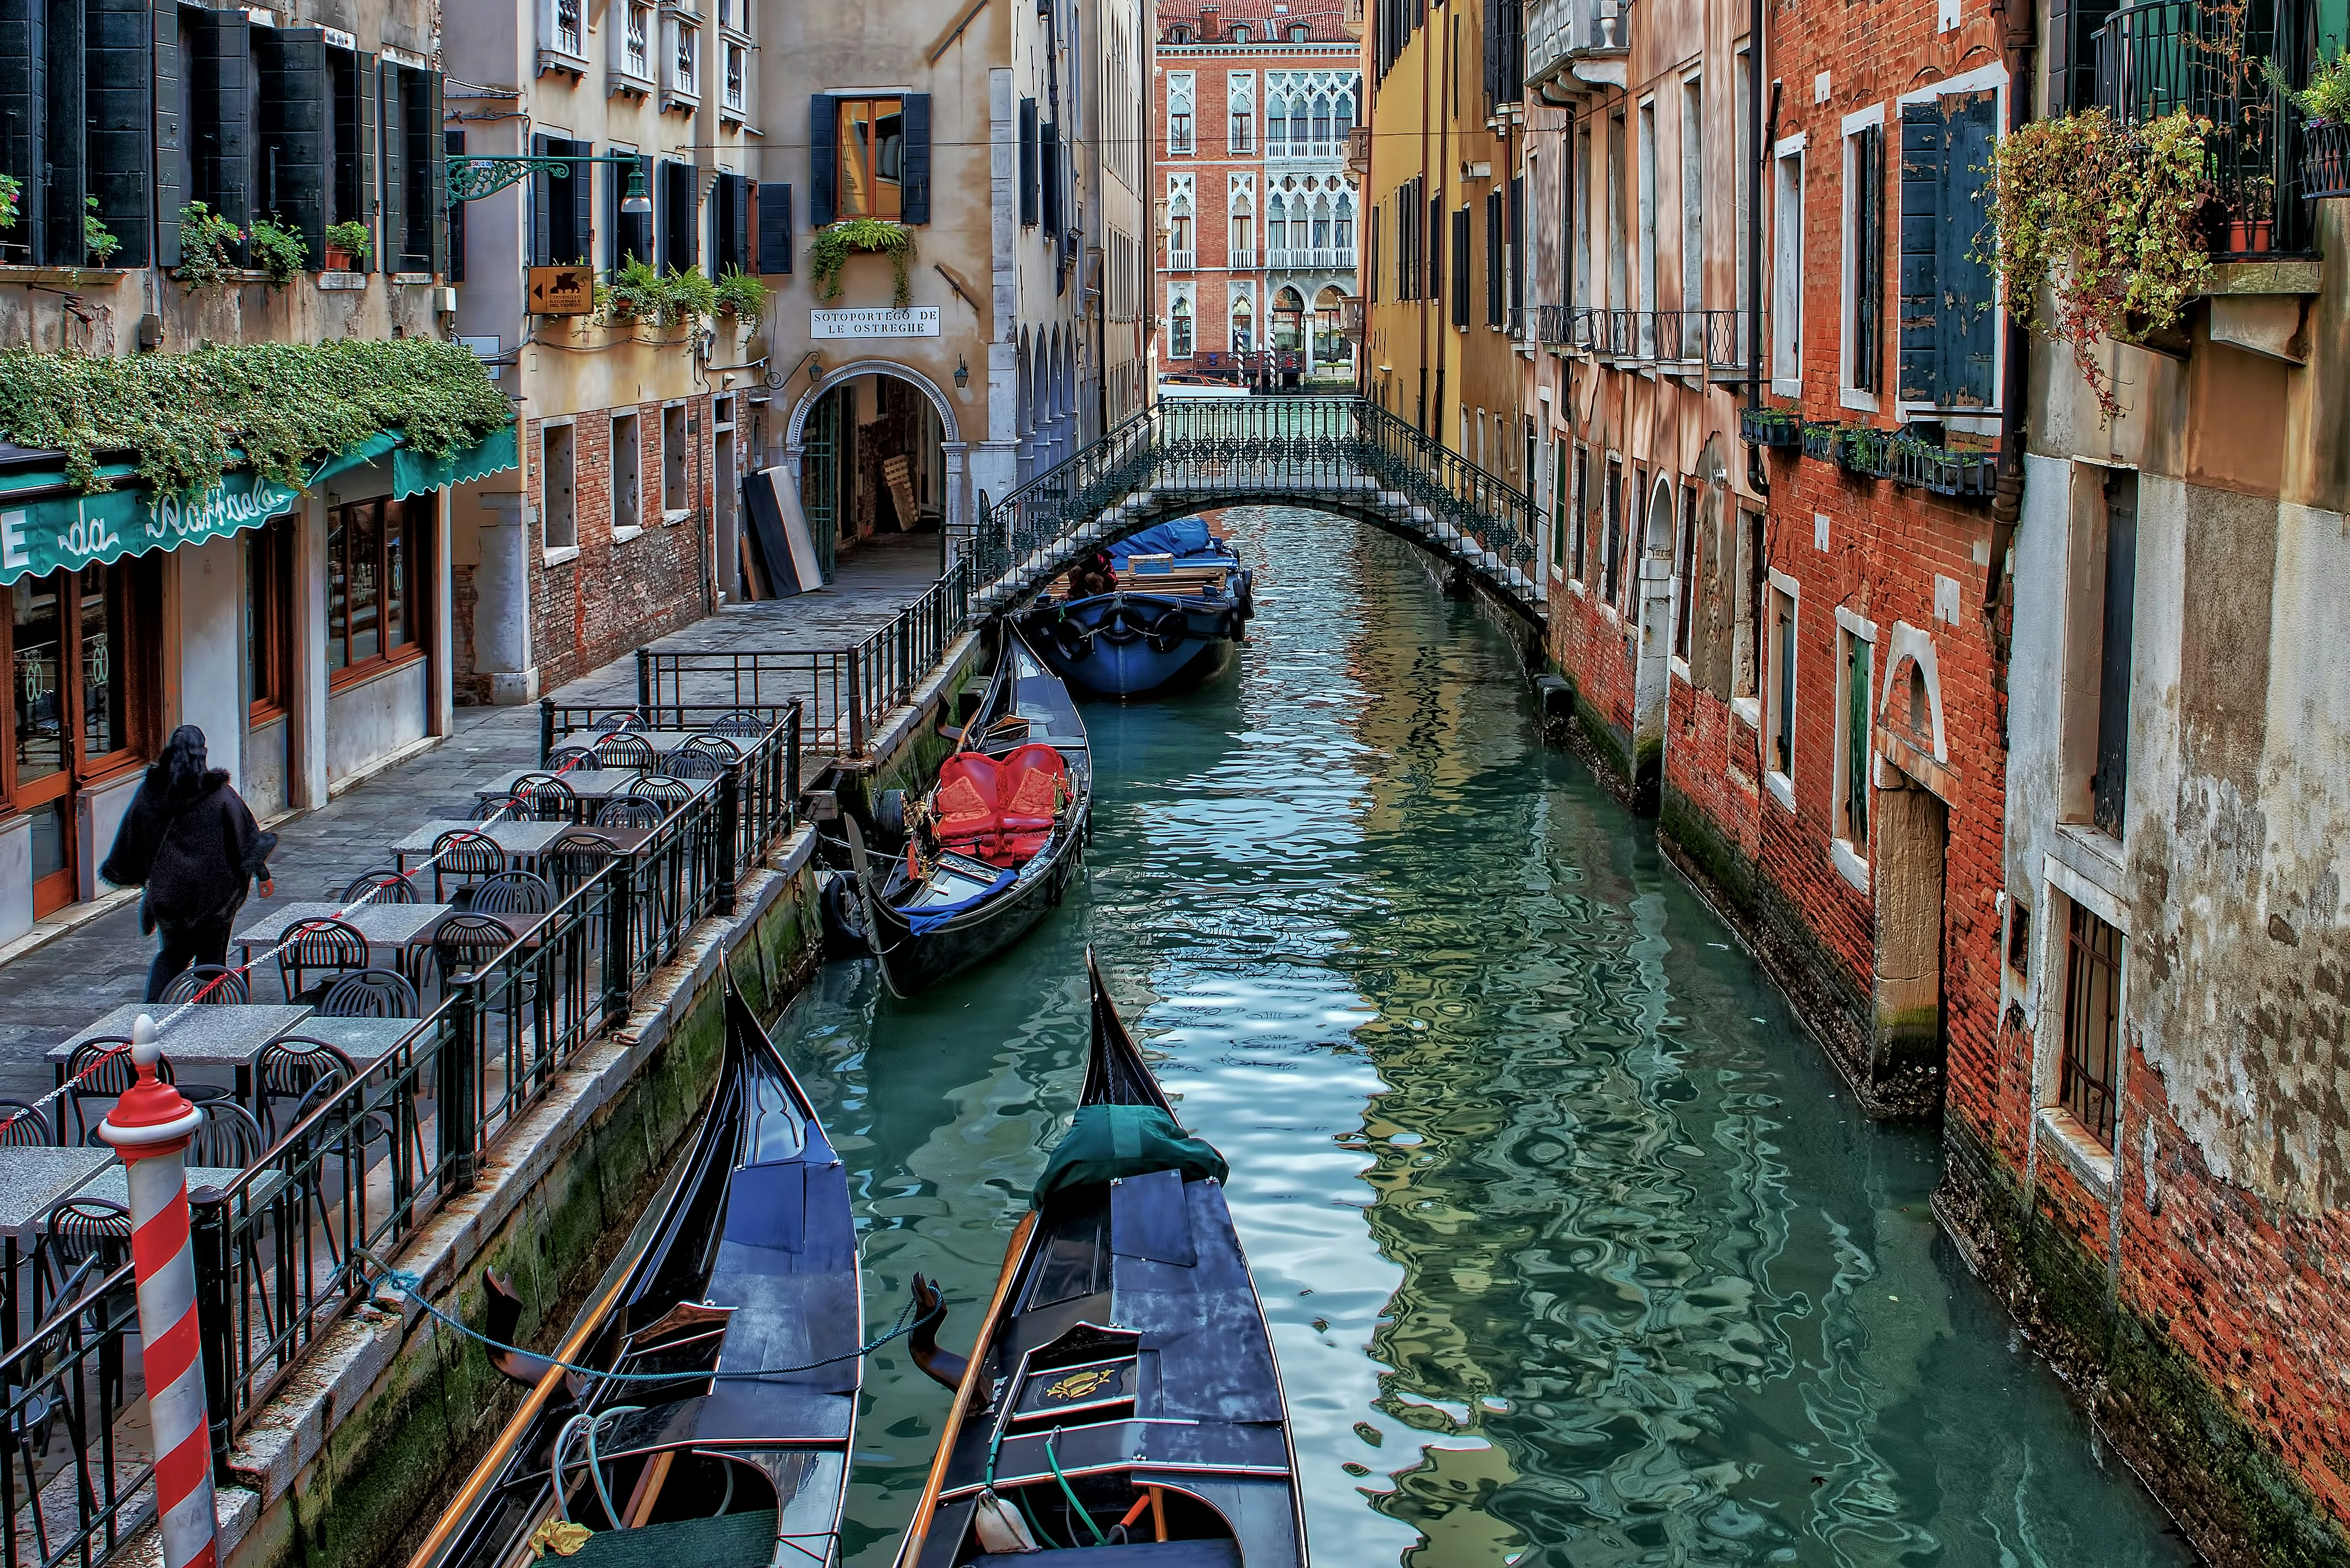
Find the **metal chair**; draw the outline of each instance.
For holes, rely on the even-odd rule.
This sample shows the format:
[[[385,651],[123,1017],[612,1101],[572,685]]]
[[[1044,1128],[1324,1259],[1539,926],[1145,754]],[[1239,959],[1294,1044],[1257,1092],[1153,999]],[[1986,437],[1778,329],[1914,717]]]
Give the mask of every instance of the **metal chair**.
[[[707,727],[708,732],[715,736],[745,738],[754,740],[762,739],[776,726],[768,718],[747,710],[738,710],[723,716]]]
[[[448,902],[447,889],[452,880],[461,887],[505,870],[506,859],[504,850],[488,836],[463,829],[443,833],[433,843],[435,902]]]
[[[255,1096],[274,1142],[300,1119],[298,1115],[280,1124],[275,1106],[281,1100],[303,1101],[322,1084],[345,1085],[359,1075],[356,1065],[347,1053],[332,1044],[304,1036],[286,1036],[265,1046],[255,1063]]]
[[[567,783],[552,774],[536,773],[522,775],[515,781],[510,791],[513,797],[525,805],[528,816],[542,821],[571,821],[577,817],[577,796]]]
[[[218,965],[196,965],[182,972],[167,987],[160,1002],[167,1005],[192,1002],[207,1005],[244,1005],[251,1001],[247,978],[242,971]]]
[[[475,973],[484,963],[497,957],[515,941],[515,934],[505,924],[484,914],[466,912],[451,915],[435,932],[432,945],[434,958],[444,989],[456,976]]]
[[[363,900],[371,904],[412,904],[420,901],[419,895],[409,874],[390,869],[380,869],[364,873],[347,886],[343,895],[346,904]]]
[[[0,1147],[45,1147],[54,1143],[55,1132],[44,1109],[26,1102],[0,1098]]]
[[[633,711],[624,711],[618,714],[608,718],[603,723],[607,733],[614,733],[644,730],[650,727],[644,716],[639,712]]]
[[[545,914],[552,909],[555,901],[552,889],[545,879],[531,872],[508,871],[474,885],[467,908],[473,912],[486,915],[511,914]]]
[[[530,818],[530,803],[508,794],[481,797],[469,815],[471,820],[477,822],[525,821]]]
[[[657,801],[639,796],[619,796],[604,801],[595,815],[595,826],[605,827],[658,828],[668,815]]]
[[[583,831],[560,835],[536,857],[543,878],[551,882],[557,898],[567,898],[604,868],[619,852],[609,840]]]
[[[619,733],[605,737],[596,744],[594,754],[596,764],[600,769],[636,770],[649,772],[658,765],[658,756],[650,743],[640,735],[633,733]]]
[[[312,974],[328,977],[369,967],[370,945],[368,939],[354,927],[335,919],[298,921],[280,932],[277,960],[285,996],[289,1002],[303,994],[314,982]]]
[[[344,975],[327,989],[317,1005],[317,1012],[324,1017],[388,1019],[421,1017],[417,991],[403,974],[376,966]]]
[[[554,748],[546,754],[543,763],[544,768],[551,773],[558,774],[570,769],[591,765],[594,754],[592,747],[582,744],[567,743]]]
[[[732,759],[723,759],[712,752],[691,748],[690,744],[671,752],[662,758],[660,764],[664,774],[677,780],[715,780],[723,776],[731,763]]]
[[[68,1102],[72,1111],[77,1141],[86,1141],[94,1127],[82,1108],[86,1099],[117,1099],[138,1081],[137,1070],[130,1051],[132,1042],[127,1037],[97,1037],[85,1042],[73,1052],[67,1064]],[[158,1079],[167,1084],[174,1081],[169,1058],[161,1058],[156,1064]]]
[[[686,782],[671,775],[656,774],[644,776],[631,783],[625,793],[629,796],[652,799],[660,805],[665,815],[690,802],[696,792]]]
[[[204,1116],[193,1134],[185,1158],[187,1165],[245,1170],[260,1159],[268,1144],[260,1123],[242,1106],[230,1102],[216,1102],[203,1106]]]
[[[36,1320],[47,1315],[38,1298],[44,1282],[47,1285],[47,1301],[53,1304],[66,1297],[72,1280],[109,1275],[130,1257],[133,1231],[126,1207],[108,1200],[80,1196],[63,1199],[52,1207],[40,1222],[36,1244]],[[118,1402],[122,1371],[118,1359],[114,1366],[101,1368],[101,1376],[116,1386]]]

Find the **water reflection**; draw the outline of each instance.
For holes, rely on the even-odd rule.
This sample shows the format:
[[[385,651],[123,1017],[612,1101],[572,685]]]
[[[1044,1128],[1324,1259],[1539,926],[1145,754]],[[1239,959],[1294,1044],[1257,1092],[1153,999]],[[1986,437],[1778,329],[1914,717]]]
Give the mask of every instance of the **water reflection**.
[[[1233,679],[1174,702],[1088,708],[1100,773],[1097,848],[1078,895],[1007,960],[952,992],[886,1002],[862,967],[836,967],[784,1029],[857,1179],[872,1318],[893,1316],[913,1270],[941,1276],[960,1306],[948,1338],[970,1334],[1047,1144],[1073,1108],[1084,1037],[1080,950],[1091,940],[1182,1111],[1232,1162],[1232,1207],[1272,1322],[1295,1426],[1315,1561],[1332,1564],[1869,1563],[2135,1565],[2189,1562],[2126,1473],[2105,1471],[2054,1382],[2008,1345],[2006,1324],[1939,1240],[1926,1202],[1939,1168],[1932,1135],[1866,1127],[1726,934],[1659,864],[1647,832],[1531,735],[1523,685],[1497,636],[1433,592],[1399,545],[1332,520],[1289,513],[1236,517],[1264,607]],[[891,1346],[870,1368],[847,1542],[851,1563],[887,1563],[921,1483],[946,1397]]]

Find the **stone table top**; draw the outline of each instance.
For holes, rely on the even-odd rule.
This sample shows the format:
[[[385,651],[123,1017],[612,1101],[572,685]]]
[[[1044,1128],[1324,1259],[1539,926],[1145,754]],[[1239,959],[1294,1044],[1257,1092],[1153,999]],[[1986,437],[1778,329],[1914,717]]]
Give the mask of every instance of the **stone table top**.
[[[371,903],[338,914],[342,906],[330,903],[296,901],[267,908],[232,938],[232,943],[247,949],[272,947],[287,928],[300,922],[335,918],[357,929],[371,944],[396,948],[412,945],[436,927],[454,908],[446,903]]]
[[[306,1038],[318,1040],[339,1048],[361,1069],[388,1053],[424,1025],[421,1020],[412,1018],[385,1019],[331,1018],[313,1016],[294,1032]]]
[[[77,1194],[117,1160],[110,1148],[17,1146],[0,1148],[0,1231],[21,1240],[29,1239],[33,1226],[59,1200]]]
[[[563,832],[577,830],[578,825],[565,821],[505,821],[491,823],[452,819],[436,819],[423,823],[388,846],[396,857],[430,856],[441,836],[451,832],[475,832],[488,837],[510,857],[535,856]]]
[[[247,1066],[270,1041],[293,1031],[314,1012],[307,1004],[252,1004],[248,1005],[201,1005],[187,1008],[158,1038],[164,1054],[174,1065]],[[88,1040],[108,1037],[130,1038],[137,1017],[143,1012],[156,1018],[159,1025],[174,1009],[161,1003],[131,1002],[120,1005],[45,1054],[49,1061],[62,1066],[78,1045]]]

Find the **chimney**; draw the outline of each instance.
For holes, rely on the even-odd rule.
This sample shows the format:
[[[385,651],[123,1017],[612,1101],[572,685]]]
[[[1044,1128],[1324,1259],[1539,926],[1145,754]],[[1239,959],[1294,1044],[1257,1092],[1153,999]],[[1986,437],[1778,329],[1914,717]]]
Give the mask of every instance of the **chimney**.
[[[1220,6],[1214,5],[1203,5],[1201,14],[1201,35],[1202,42],[1213,43],[1219,40]]]

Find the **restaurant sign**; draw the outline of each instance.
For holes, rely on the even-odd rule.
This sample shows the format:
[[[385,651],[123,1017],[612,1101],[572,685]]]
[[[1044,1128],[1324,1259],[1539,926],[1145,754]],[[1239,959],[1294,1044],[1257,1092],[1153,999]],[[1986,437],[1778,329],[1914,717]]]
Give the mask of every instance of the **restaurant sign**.
[[[303,491],[247,471],[227,475],[202,493],[184,496],[160,493],[128,482],[128,475],[116,475],[117,489],[12,505],[10,497],[0,493],[0,582],[96,564],[240,532],[292,508]]]

